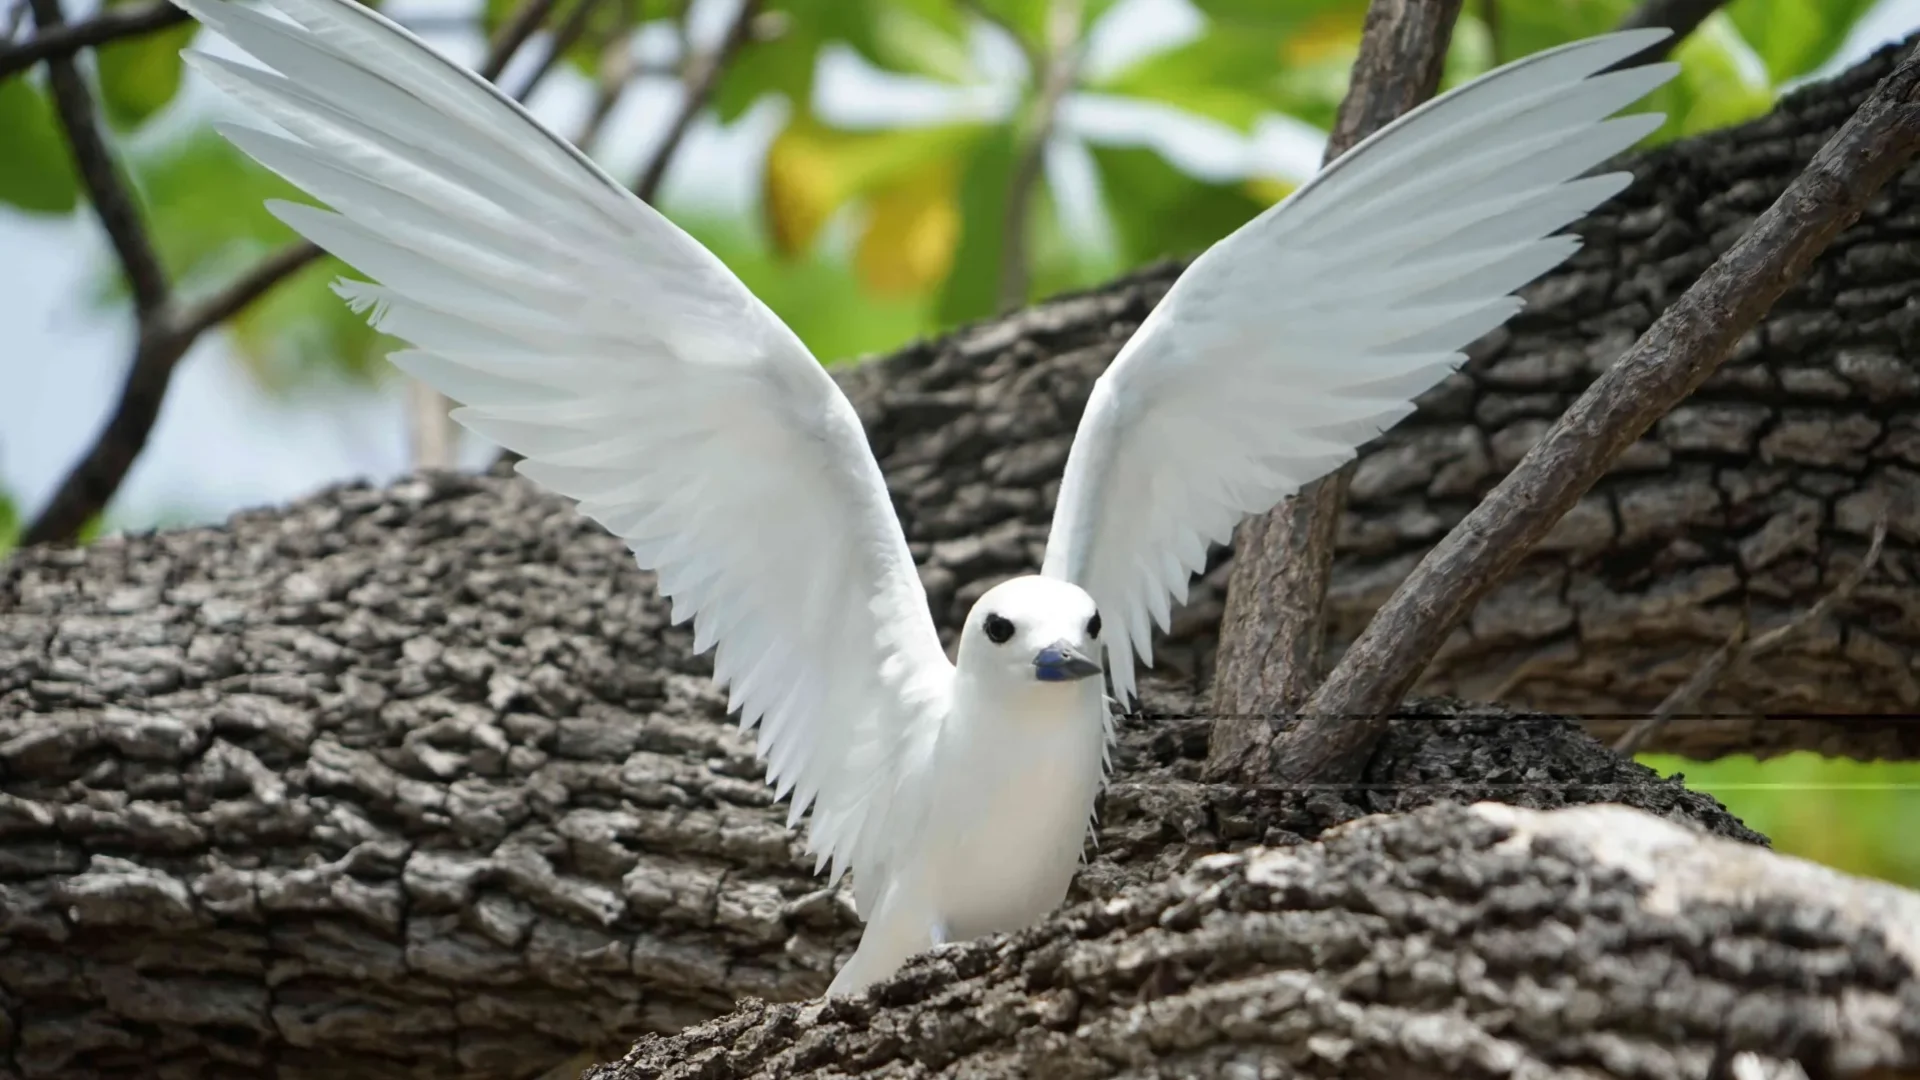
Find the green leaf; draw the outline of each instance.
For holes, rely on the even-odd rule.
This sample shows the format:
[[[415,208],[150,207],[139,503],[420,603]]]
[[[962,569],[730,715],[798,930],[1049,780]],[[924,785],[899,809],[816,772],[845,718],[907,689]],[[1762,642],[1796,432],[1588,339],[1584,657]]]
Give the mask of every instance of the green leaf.
[[[173,100],[182,82],[183,64],[180,53],[198,30],[198,22],[188,21],[157,32],[125,38],[105,44],[96,50],[98,83],[102,107],[111,124],[123,130],[135,129]]]
[[[16,546],[23,527],[16,503],[7,492],[0,490],[0,558]]]
[[[1270,0],[1193,0],[1194,6],[1215,23],[1235,24],[1239,27],[1259,27],[1271,29],[1288,30],[1325,13],[1344,9],[1365,12],[1366,0],[1289,0],[1285,2]]]
[[[1761,58],[1773,83],[1777,85],[1806,74],[1826,64],[1844,42],[1852,28],[1873,6],[1875,0],[1736,0],[1724,10],[1741,35]]]
[[[0,153],[0,201],[26,211],[49,214],[69,214],[79,202],[79,189],[66,142],[57,125],[52,106],[41,90],[22,75],[0,81],[0,132],[4,132],[5,151]]]
[[[1776,94],[1761,74],[1752,71],[1743,54],[1746,47],[1723,12],[1714,14],[1674,50],[1673,57],[1681,66],[1681,75],[1627,111],[1663,111],[1667,121],[1641,145],[1649,146],[1750,120],[1771,110]]]
[[[1169,256],[1194,255],[1238,228],[1270,205],[1252,193],[1248,184],[1211,182],[1183,173],[1154,150],[1137,147],[1091,147],[1099,174],[1104,200],[1117,237],[1123,262],[1131,267]]]
[[[1610,31],[1635,5],[1637,0],[1499,0],[1497,54],[1504,60],[1509,61],[1564,43]]]
[[[1146,56],[1129,67],[1087,84],[1090,90],[1162,102],[1224,123],[1249,133],[1261,115],[1281,109],[1285,101],[1278,75],[1281,66],[1279,40],[1272,35],[1234,31],[1214,26],[1186,43]]]
[[[936,311],[940,327],[949,327],[991,315],[997,304],[1009,190],[1017,152],[1015,130],[1011,124],[996,127],[978,141],[967,162],[960,182],[961,235],[949,275],[941,290]]]
[[[927,296],[887,297],[867,292],[846,262],[816,252],[796,260],[775,255],[764,241],[733,219],[696,217],[691,219],[671,214],[676,223],[715,254],[825,363],[892,350],[932,329]]]

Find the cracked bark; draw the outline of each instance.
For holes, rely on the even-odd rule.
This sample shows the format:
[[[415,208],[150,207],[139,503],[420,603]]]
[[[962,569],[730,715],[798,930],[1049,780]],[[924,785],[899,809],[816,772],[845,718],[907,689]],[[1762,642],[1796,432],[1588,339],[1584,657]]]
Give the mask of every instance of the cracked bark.
[[[431,473],[387,489],[344,487],[281,510],[243,514],[224,527],[104,540],[82,549],[28,548],[6,564],[0,594],[0,1071],[25,1076],[529,1076],[588,1047],[605,1059],[645,1030],[674,1030],[724,1012],[737,994],[791,1000],[819,993],[858,935],[846,898],[820,888],[698,658],[622,545],[554,499],[514,480]],[[1714,803],[1606,751],[1568,721],[1426,705],[1383,746],[1363,788],[1253,790],[1199,784],[1207,720],[1129,720],[1094,859],[1075,894],[1095,898],[1172,876],[1196,855],[1237,846],[1299,842],[1338,822],[1442,799],[1500,798],[1542,807],[1615,799],[1758,841]],[[1150,692],[1159,713],[1193,711],[1193,699]]]
[[[809,1005],[749,1005],[725,1019],[673,1037],[644,1039],[621,1061],[588,1071],[585,1080],[734,1080],[843,1075],[1090,1078],[1226,1076],[1379,1080],[1724,1076],[1736,1056],[1788,1077],[1915,1077],[1920,1064],[1920,896],[1717,840],[1622,807],[1598,806],[1541,813],[1488,804],[1440,807],[1343,826],[1316,845],[1213,857],[1179,878],[1071,909],[1028,932],[917,959],[869,999]]]

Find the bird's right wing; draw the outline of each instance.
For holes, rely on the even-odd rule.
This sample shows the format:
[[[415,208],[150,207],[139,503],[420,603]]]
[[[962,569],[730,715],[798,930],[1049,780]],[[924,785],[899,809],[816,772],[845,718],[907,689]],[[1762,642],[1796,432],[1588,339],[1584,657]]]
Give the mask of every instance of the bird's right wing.
[[[452,414],[461,424],[524,456],[518,470],[561,494],[626,542],[672,602],[675,622],[693,618],[696,651],[714,650],[714,671],[746,727],[759,723],[758,748],[781,795],[792,793],[792,821],[814,804],[810,844],[821,863],[866,877],[885,840],[903,765],[937,725],[951,673],[885,485],[852,406],[799,340],[710,253],[481,79],[444,59],[400,27],[350,0],[269,0],[285,20],[222,0],[177,0],[186,10],[274,71],[191,53],[188,58],[224,90],[296,137],[222,128],[242,150],[334,209],[273,203],[273,212],[299,232],[381,283],[341,282],[339,291],[383,329],[415,346],[393,362],[464,405]]]
[[[1459,366],[1464,348],[1520,310],[1513,292],[1566,259],[1579,244],[1559,231],[1627,184],[1628,173],[1580,176],[1659,126],[1659,115],[1611,116],[1673,76],[1675,64],[1606,70],[1669,34],[1654,30],[1609,34],[1551,49],[1508,64],[1415,109],[1340,157],[1288,197],[1195,259],[1095,384],[1072,444],[1041,572],[1082,586],[1106,616],[1110,676],[1123,701],[1133,696],[1135,655],[1151,663],[1150,642],[1207,558],[1209,542],[1225,542],[1243,516],[1261,512],[1353,457],[1357,447],[1413,411],[1413,400]]]

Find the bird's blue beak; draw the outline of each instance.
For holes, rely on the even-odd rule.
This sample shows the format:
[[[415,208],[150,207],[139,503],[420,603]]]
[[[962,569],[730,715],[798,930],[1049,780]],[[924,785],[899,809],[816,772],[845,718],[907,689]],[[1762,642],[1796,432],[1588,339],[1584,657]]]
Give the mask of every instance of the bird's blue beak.
[[[1043,648],[1036,656],[1034,662],[1037,678],[1041,681],[1058,682],[1073,681],[1099,674],[1102,670],[1101,665],[1064,639]]]

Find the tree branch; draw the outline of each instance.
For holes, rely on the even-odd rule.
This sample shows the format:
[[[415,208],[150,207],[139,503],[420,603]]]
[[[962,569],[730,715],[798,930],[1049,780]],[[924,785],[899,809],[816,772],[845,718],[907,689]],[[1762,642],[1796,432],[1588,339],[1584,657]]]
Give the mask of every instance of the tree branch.
[[[1859,215],[1870,197],[1920,150],[1920,49],[1909,54],[1753,227],[1664,313],[1623,357],[1592,384],[1498,486],[1424,558],[1368,625],[1308,705],[1299,726],[1275,742],[1274,772],[1281,780],[1324,779],[1350,772],[1384,728],[1387,717],[1461,618],[1513,568],[1636,439],[1715,370],[1734,345],[1804,273],[1829,242]]]
[[[711,97],[727,64],[747,40],[754,19],[760,7],[760,0],[744,0],[721,41],[704,59],[690,62],[685,77],[685,93],[679,110],[675,115],[665,136],[633,183],[632,190],[644,201],[652,203],[667,169],[695,119]]]
[[[1307,699],[1318,677],[1325,634],[1325,606],[1340,515],[1356,463],[1349,463],[1264,515],[1241,523],[1234,540],[1237,557],[1228,585],[1212,698],[1217,719],[1208,771],[1210,778],[1253,780],[1264,776],[1271,726],[1264,713],[1292,713]],[[1326,149],[1327,162],[1432,96],[1438,87],[1461,0],[1374,0],[1368,10],[1359,56]]]
[[[70,55],[79,50],[104,44],[121,38],[149,33],[178,24],[188,18],[185,11],[164,0],[143,7],[110,9],[83,21],[52,26],[38,25],[34,37],[22,42],[0,46],[0,81],[24,70],[41,61]]]
[[[166,303],[170,286],[142,223],[135,203],[103,138],[92,97],[70,54],[64,53],[47,57],[48,73],[56,107],[76,166],[130,285],[136,313],[144,326]],[[38,34],[56,32],[65,24],[60,0],[31,0]]]
[[[1677,714],[1694,707],[1729,670],[1736,669],[1787,642],[1824,618],[1826,614],[1847,600],[1867,577],[1882,553],[1889,522],[1888,513],[1884,508],[1874,527],[1867,551],[1859,564],[1836,587],[1800,615],[1750,641],[1751,616],[1743,616],[1727,643],[1713,654],[1697,673],[1665,698],[1651,716],[1635,724],[1613,744],[1616,751],[1624,755],[1634,755]]]
[[[1048,9],[1048,43],[1033,74],[1037,82],[1037,94],[1027,117],[1018,156],[1010,178],[1005,213],[996,306],[1003,314],[1027,303],[1030,275],[1027,235],[1035,189],[1044,174],[1045,153],[1061,103],[1077,75],[1082,54],[1082,6],[1079,0],[1053,0]]]
[[[57,55],[46,57],[58,105],[85,182],[132,283],[140,325],[134,353],[114,409],[106,424],[22,537],[22,544],[69,543],[110,501],[147,442],[164,400],[176,365],[202,333],[239,312],[263,294],[320,256],[320,249],[302,239],[270,255],[215,295],[184,310],[171,298],[131,200],[126,197],[92,115],[91,100],[69,58]],[[494,80],[557,1],[529,0],[499,32],[479,73]],[[41,34],[60,26],[59,0],[32,0]]]

